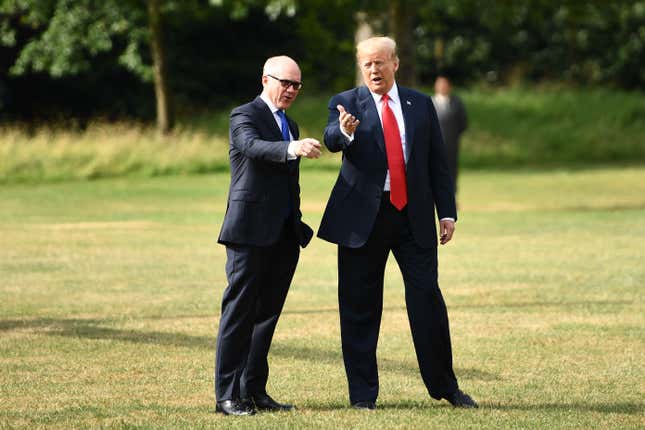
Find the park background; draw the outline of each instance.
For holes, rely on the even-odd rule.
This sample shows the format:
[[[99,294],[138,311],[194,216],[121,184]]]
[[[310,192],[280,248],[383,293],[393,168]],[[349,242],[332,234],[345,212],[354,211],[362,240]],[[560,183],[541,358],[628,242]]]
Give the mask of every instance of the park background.
[[[644,315],[642,292],[645,274],[645,1],[455,0],[409,1],[309,0],[0,0],[0,428],[641,428],[645,426]],[[214,414],[212,367],[221,293],[225,287],[224,249],[215,242],[225,209],[228,183],[228,112],[260,92],[261,65],[268,56],[287,53],[300,63],[305,85],[289,113],[301,126],[301,135],[322,139],[329,96],[355,85],[354,41],[370,33],[391,35],[399,42],[399,82],[430,93],[437,73],[449,75],[466,106],[470,125],[462,140],[458,225],[455,240],[440,250],[440,281],[450,314],[456,370],[462,387],[482,404],[478,411],[460,411],[428,398],[418,374],[407,323],[400,275],[392,261],[386,273],[385,307],[379,351],[381,390],[378,412],[370,415],[349,409],[340,348],[336,295],[335,247],[316,239],[304,250],[271,351],[270,393],[299,407],[294,414],[263,414],[242,421]],[[316,229],[339,166],[339,156],[327,153],[319,160],[301,161],[302,207],[305,221]]]

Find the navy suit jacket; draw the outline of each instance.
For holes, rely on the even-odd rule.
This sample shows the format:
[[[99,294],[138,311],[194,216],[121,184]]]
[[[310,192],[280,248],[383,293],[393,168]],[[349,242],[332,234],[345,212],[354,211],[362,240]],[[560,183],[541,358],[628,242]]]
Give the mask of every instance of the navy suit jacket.
[[[287,151],[289,142],[284,140],[272,113],[262,98],[258,97],[251,102],[233,109],[230,116],[230,147],[229,151],[231,179],[226,212],[218,240],[220,243],[257,246],[267,246],[277,242],[287,219],[291,220],[297,240],[303,248],[307,245],[313,234],[312,229],[301,221],[299,177],[299,159],[287,161]],[[297,139],[299,135],[297,124],[287,117],[291,134]]]
[[[382,127],[374,100],[367,87],[363,86],[343,92],[331,98],[329,105],[329,117],[324,136],[324,144],[332,152],[343,151],[343,159],[339,175],[331,193],[318,233],[319,238],[344,246],[355,248],[365,244],[372,230],[379,209],[387,172],[387,158]],[[438,245],[434,212],[436,207],[439,218],[451,217],[457,219],[453,183],[447,165],[442,138],[436,112],[430,97],[416,91],[398,86],[405,126],[406,140],[406,175],[408,191],[408,202],[407,211],[413,237],[420,246],[427,248]],[[348,144],[339,127],[338,104],[343,105],[347,111],[360,120],[352,142]]]

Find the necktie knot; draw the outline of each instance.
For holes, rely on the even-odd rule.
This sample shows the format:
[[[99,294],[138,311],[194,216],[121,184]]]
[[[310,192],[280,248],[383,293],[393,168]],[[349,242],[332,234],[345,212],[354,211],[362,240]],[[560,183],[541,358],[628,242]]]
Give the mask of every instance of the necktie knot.
[[[389,98],[388,94],[384,94],[382,97],[382,101],[383,103],[387,103],[389,99]]]

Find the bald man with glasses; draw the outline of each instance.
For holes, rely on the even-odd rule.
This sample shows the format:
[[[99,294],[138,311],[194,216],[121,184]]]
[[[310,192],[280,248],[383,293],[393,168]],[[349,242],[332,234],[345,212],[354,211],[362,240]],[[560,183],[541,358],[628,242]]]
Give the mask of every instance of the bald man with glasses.
[[[311,228],[301,221],[299,177],[299,161],[301,157],[316,158],[320,156],[320,142],[311,138],[299,139],[298,125],[284,113],[297,97],[302,86],[300,69],[294,60],[286,56],[271,57],[265,63],[261,80],[263,88],[262,94],[249,103],[233,109],[230,118],[230,151],[231,179],[226,212],[218,241],[226,246],[226,272],[228,283],[223,295],[216,349],[215,378],[216,411],[228,415],[254,415],[257,410],[270,411],[292,410],[292,405],[279,403],[270,397],[266,391],[269,370],[267,358],[273,334],[285,300],[299,257],[299,249],[307,245],[313,234]]]

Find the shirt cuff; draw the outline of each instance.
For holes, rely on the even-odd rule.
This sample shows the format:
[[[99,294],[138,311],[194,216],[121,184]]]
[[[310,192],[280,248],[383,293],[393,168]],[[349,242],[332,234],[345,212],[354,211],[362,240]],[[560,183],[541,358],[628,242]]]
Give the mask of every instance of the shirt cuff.
[[[294,160],[298,158],[295,152],[296,141],[291,141],[288,146],[287,153],[287,160]]]
[[[340,130],[343,135],[344,136],[345,136],[348,141],[348,143],[351,143],[354,139],[354,133],[350,134],[352,135],[347,134],[345,130],[339,125]]]
[[[445,218],[441,218],[440,221],[448,220],[454,222],[456,222],[454,218],[450,217],[443,217]]]

